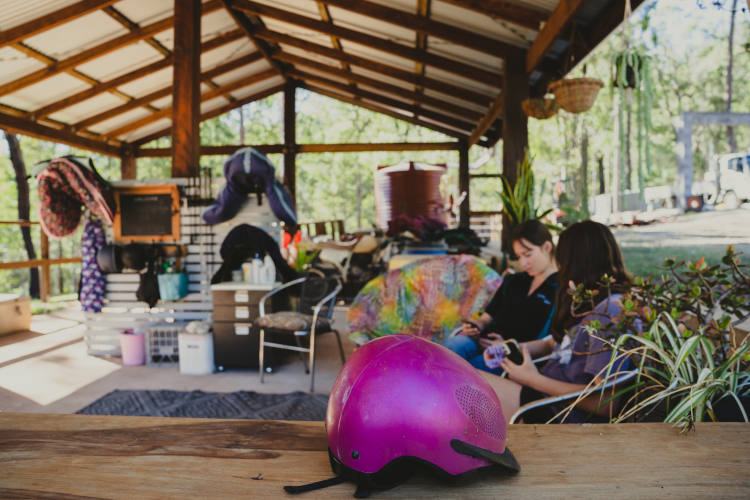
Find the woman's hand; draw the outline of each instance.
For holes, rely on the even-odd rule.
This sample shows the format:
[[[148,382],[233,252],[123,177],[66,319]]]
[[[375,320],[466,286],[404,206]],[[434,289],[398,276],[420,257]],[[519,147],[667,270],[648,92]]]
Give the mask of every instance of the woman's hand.
[[[486,337],[481,337],[477,340],[481,348],[484,349],[492,345],[498,345],[505,341],[499,333],[489,332]]]
[[[520,384],[530,386],[532,385],[531,380],[539,373],[537,368],[533,361],[526,345],[522,345],[523,360],[522,364],[518,365],[507,359],[500,360],[500,365],[507,374],[508,378]]]
[[[457,333],[460,335],[464,335],[469,337],[475,340],[480,336],[480,330],[477,324],[473,322],[465,321],[462,324],[462,330]]]

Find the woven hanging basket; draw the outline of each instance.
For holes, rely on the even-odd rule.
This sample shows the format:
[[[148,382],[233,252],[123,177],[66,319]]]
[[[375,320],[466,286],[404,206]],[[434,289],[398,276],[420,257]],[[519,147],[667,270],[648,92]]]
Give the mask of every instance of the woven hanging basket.
[[[564,79],[556,81],[550,83],[548,88],[549,92],[553,93],[558,104],[563,109],[571,113],[581,113],[589,110],[592,106],[600,89],[604,85],[601,80],[594,78],[587,78],[582,78]]]
[[[522,101],[521,106],[523,111],[527,117],[529,117],[541,120],[553,117],[557,112],[559,108],[555,98],[548,97],[550,98],[529,98]]]

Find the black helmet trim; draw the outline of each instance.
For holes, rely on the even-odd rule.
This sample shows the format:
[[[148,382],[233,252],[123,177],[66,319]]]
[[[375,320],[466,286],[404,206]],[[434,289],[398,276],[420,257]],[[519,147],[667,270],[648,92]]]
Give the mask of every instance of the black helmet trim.
[[[485,460],[501,466],[510,471],[516,473],[520,471],[520,466],[516,459],[508,447],[506,447],[503,453],[499,454],[490,450],[478,447],[457,439],[452,439],[450,444],[454,451],[466,455],[476,458]]]
[[[451,482],[467,480],[489,470],[497,471],[499,466],[501,471],[515,473],[520,472],[520,466],[508,448],[500,454],[474,446],[454,438],[450,444],[456,452],[488,461],[492,464],[455,475],[450,473],[428,461],[417,457],[407,456],[396,458],[374,473],[364,473],[353,469],[345,465],[328,450],[330,463],[335,477],[316,482],[298,486],[283,486],[286,492],[292,494],[302,493],[331,486],[345,482],[351,482],[357,484],[354,498],[368,498],[373,490],[387,490],[402,484],[419,471],[424,471],[442,481]]]

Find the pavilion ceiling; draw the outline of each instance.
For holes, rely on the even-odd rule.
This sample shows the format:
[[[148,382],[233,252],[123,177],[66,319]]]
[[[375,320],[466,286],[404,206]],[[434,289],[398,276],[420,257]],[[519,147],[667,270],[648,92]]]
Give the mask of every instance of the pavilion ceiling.
[[[309,90],[399,118],[473,143],[492,144],[501,137],[504,59],[523,50],[531,93],[542,93],[548,81],[563,75],[622,21],[625,0],[203,0],[201,22],[201,119],[207,119],[277,92],[290,80]],[[0,127],[116,155],[125,147],[140,146],[172,131],[173,0],[0,0]],[[633,8],[643,0],[631,0]]]

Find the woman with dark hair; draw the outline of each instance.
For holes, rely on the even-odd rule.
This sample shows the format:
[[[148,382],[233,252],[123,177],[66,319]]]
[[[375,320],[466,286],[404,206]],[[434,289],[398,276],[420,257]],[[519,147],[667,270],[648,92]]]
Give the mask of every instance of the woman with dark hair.
[[[520,342],[528,341],[547,336],[553,313],[558,281],[554,256],[555,249],[550,232],[544,224],[537,220],[528,220],[515,227],[511,235],[512,248],[525,272],[507,275],[479,318],[473,321],[465,321],[460,332],[444,340],[443,345],[469,361],[475,368],[501,374],[501,370],[488,368],[484,360],[483,352],[490,345],[505,338],[513,338]]]
[[[577,317],[571,307],[572,297],[566,292],[558,293],[550,336],[522,344],[523,361],[520,365],[507,360],[500,360],[500,364],[509,377],[505,379],[489,374],[484,375],[498,395],[507,421],[523,404],[549,396],[562,395],[584,389],[603,369],[610,361],[611,353],[602,340],[588,334],[582,325],[597,319],[605,328],[621,311],[619,300],[631,282],[631,275],[626,271],[621,252],[611,231],[604,225],[591,221],[583,221],[572,225],[561,233],[556,250],[560,288],[583,284],[586,289],[598,290],[601,300],[592,311],[583,318]],[[587,413],[593,412],[599,415],[607,415],[609,405],[601,405],[599,395],[595,394],[581,401],[577,406],[581,411],[574,410],[566,421],[581,421]],[[542,409],[524,420],[538,422],[551,420],[563,407]],[[539,372],[533,362],[532,358],[552,353],[552,357]],[[608,289],[600,282],[604,274],[615,280]]]

